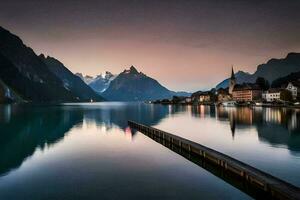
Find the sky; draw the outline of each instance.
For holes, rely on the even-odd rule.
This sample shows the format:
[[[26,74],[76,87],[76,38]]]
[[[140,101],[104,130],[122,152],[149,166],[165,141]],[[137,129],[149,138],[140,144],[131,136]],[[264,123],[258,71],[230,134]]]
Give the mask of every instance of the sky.
[[[59,59],[74,73],[79,72],[94,76],[104,71],[110,71],[116,74],[133,65],[140,71],[156,79],[169,89],[179,91],[194,91],[211,88],[230,75],[233,64],[235,71],[241,70],[253,73],[258,65],[266,62],[272,58],[284,58],[288,52],[300,52],[300,0],[267,0],[263,1],[253,0],[249,1],[237,0],[114,0],[88,0],[84,1],[78,0],[25,0],[1,1],[0,12],[0,25],[17,35],[38,54],[43,53]]]

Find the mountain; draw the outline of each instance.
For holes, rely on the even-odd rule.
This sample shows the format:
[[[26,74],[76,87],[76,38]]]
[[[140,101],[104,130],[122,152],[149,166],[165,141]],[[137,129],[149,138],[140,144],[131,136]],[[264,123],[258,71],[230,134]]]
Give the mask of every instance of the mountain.
[[[0,96],[4,96],[14,101],[41,102],[73,102],[90,100],[90,97],[96,100],[101,100],[103,99],[96,94],[76,76],[75,76],[57,60],[53,58],[41,56],[37,56],[32,49],[26,46],[19,37],[0,27],[0,81],[2,89],[2,95],[0,91]]]
[[[131,66],[129,70],[125,70],[121,73],[113,80],[111,82],[109,86],[102,94],[106,99],[116,101],[138,101],[153,100],[166,98],[170,98],[174,95],[177,95],[177,93],[169,90],[163,86],[157,81],[150,77],[149,77],[141,72],[138,72],[134,66]],[[185,94],[184,92],[179,94]],[[188,94],[190,93],[185,93]]]
[[[97,93],[100,94],[106,90],[109,86],[111,82],[116,76],[110,72],[106,71],[107,72],[102,73],[94,78],[94,77],[88,75],[84,76],[83,75],[82,73],[76,73],[75,75],[79,77],[88,85]]]
[[[39,57],[47,66],[50,71],[54,74],[62,81],[65,88],[73,93],[79,101],[89,101],[92,99],[95,101],[102,101],[103,99],[100,95],[96,94],[82,79],[75,75],[69,70],[58,60],[52,57],[47,56],[46,58],[42,53]]]
[[[81,73],[76,73],[75,75],[81,78],[86,84],[89,84],[95,79],[91,76],[87,76],[89,75],[83,76],[83,74]]]
[[[252,81],[252,79],[251,74],[241,71],[237,71],[239,72],[235,73],[235,76],[237,84],[241,84],[245,82],[253,82],[256,80]],[[216,87],[216,89],[225,88],[227,88],[229,85],[229,79],[230,78],[226,79],[219,83]]]
[[[99,75],[90,82],[89,85],[95,92],[100,93],[104,92],[109,86],[111,82],[117,76],[115,75],[114,75],[110,72],[106,71],[105,73]]]
[[[75,101],[77,100],[74,94],[70,91],[64,88],[62,81],[51,72],[43,61],[36,55],[32,49],[23,44],[22,40],[20,38],[1,27],[0,28],[0,79],[6,84],[9,89],[19,95],[24,100],[38,102],[60,102]]]
[[[256,71],[252,74],[241,71],[235,74],[237,82],[238,84],[246,82],[252,83],[255,82],[256,78],[260,77],[264,77],[266,79],[271,83],[276,79],[282,77],[289,75],[291,73],[300,71],[300,53],[289,53],[285,58],[279,59],[270,59],[267,63],[259,65],[258,66]],[[216,86],[217,89],[222,88],[228,87],[228,79],[226,79],[220,83]]]
[[[184,97],[188,97],[191,96],[192,93],[183,91],[179,91],[177,92],[171,91],[171,95],[174,96]]]
[[[271,86],[274,88],[279,88],[283,86],[285,86],[290,82],[299,82],[300,78],[300,71],[298,72],[292,73],[288,75],[277,79],[273,81]]]

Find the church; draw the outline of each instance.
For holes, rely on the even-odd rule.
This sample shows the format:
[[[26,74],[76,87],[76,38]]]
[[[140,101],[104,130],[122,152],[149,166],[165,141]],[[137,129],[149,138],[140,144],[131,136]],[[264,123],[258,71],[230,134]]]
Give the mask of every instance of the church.
[[[253,101],[260,100],[262,95],[262,90],[258,85],[251,83],[249,83],[237,84],[237,81],[234,72],[233,68],[232,66],[231,76],[229,80],[229,87],[228,91],[229,95],[231,95],[232,100],[239,102],[249,102]]]
[[[229,94],[232,95],[234,87],[236,84],[236,80],[233,68],[233,67],[232,65],[232,69],[231,76],[229,82]]]

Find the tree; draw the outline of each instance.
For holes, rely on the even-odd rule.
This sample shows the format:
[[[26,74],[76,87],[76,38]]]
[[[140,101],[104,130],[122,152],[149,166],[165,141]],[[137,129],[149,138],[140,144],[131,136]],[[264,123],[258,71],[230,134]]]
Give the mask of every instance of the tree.
[[[258,77],[256,80],[256,84],[260,86],[260,88],[264,90],[268,90],[270,87],[269,81],[262,77]]]
[[[280,98],[281,100],[290,102],[293,101],[293,97],[291,92],[287,90],[284,90],[280,92]]]

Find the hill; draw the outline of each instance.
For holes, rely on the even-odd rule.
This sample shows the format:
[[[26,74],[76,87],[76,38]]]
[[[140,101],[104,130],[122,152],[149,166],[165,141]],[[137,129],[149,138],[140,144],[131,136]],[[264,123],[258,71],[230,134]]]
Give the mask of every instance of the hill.
[[[263,77],[269,81],[271,83],[276,79],[289,75],[291,73],[300,71],[300,53],[289,53],[285,58],[279,59],[272,58],[266,63],[257,66],[257,70],[252,74],[246,72],[240,71],[239,72],[235,74],[237,82],[237,83],[241,84],[242,83],[254,83],[257,78],[259,77]],[[216,86],[217,89],[221,88],[225,88],[228,87],[228,79],[225,79]]]

